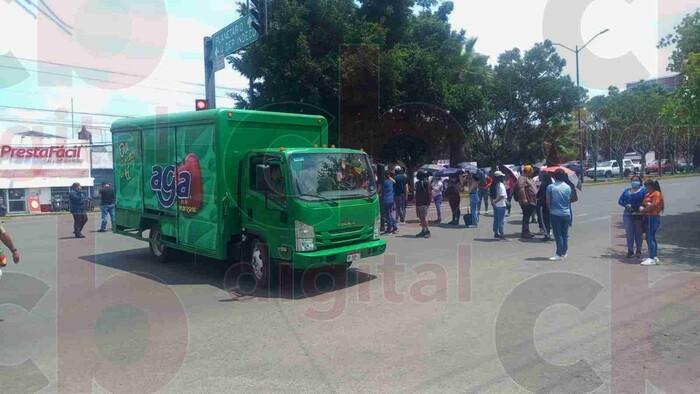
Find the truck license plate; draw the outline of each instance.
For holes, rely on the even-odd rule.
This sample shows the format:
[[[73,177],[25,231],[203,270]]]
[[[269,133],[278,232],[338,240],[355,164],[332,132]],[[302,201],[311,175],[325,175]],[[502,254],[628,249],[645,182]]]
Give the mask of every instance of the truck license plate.
[[[347,262],[353,262],[361,259],[361,253],[359,252],[355,252],[353,253],[349,253],[347,256]]]

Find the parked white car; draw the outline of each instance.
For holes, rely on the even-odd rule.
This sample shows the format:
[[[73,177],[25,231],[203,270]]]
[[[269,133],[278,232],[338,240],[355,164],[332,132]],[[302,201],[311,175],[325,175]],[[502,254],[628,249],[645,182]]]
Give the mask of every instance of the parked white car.
[[[621,173],[620,169],[619,164],[616,160],[608,160],[610,161],[597,162],[597,176],[600,177],[610,178],[615,176],[619,177]],[[623,170],[622,174],[625,176],[629,176],[635,172],[635,167],[631,159],[623,159]],[[593,178],[595,174],[595,168],[589,168],[586,172],[586,176]]]

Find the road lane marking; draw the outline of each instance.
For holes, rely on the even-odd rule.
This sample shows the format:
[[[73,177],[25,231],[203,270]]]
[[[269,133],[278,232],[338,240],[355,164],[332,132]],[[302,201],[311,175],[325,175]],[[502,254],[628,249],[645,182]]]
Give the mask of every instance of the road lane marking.
[[[586,220],[582,221],[579,221],[578,224],[594,222],[603,220],[610,219],[610,215],[607,215],[607,216],[591,219]]]

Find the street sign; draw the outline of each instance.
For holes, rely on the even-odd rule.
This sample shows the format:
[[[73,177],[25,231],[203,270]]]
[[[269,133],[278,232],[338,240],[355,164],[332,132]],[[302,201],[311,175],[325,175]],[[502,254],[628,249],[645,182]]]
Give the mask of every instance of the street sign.
[[[225,64],[225,57],[258,40],[259,36],[257,32],[250,26],[250,17],[247,15],[240,18],[224,28],[212,35],[213,47],[212,60],[214,64],[214,71],[218,71],[224,68]]]

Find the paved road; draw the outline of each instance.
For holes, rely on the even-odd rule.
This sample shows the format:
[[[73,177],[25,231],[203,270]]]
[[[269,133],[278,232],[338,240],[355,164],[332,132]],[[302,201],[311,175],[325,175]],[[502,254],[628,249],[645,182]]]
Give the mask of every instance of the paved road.
[[[110,234],[89,233],[87,240],[70,239],[70,217],[17,218],[7,224],[22,252],[22,264],[7,266],[0,282],[0,384],[3,392],[107,391],[118,392],[223,392],[227,391],[306,392],[466,391],[471,392],[637,392],[654,387],[667,392],[696,392],[700,378],[700,246],[700,177],[664,182],[667,206],[659,237],[661,266],[648,268],[626,261],[617,217],[619,184],[586,188],[574,208],[575,218],[569,259],[555,263],[545,260],[554,252],[552,243],[517,240],[517,207],[505,230],[513,235],[506,243],[491,240],[491,216],[485,216],[479,229],[436,227],[430,240],[411,238],[418,228],[409,222],[397,236],[388,236],[388,255],[362,262],[350,272],[346,283],[334,284],[329,274],[315,278],[286,276],[282,288],[267,294],[247,294],[248,277],[237,268],[185,255],[168,265],[151,262],[144,243]]]

